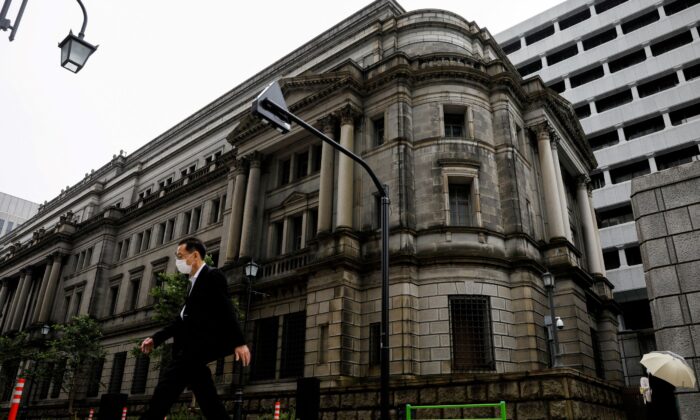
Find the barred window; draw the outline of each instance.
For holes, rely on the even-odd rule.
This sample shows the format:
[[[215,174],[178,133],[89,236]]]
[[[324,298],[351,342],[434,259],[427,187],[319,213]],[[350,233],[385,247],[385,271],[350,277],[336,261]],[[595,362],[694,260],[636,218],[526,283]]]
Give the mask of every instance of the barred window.
[[[381,325],[378,321],[369,325],[369,362],[370,366],[376,366],[380,364],[381,344]]]
[[[121,390],[123,377],[126,358],[127,352],[120,352],[115,354],[114,355],[113,362],[109,385],[108,390],[109,393],[119,393]]]
[[[150,362],[150,357],[142,353],[140,353],[136,358],[134,370],[131,390],[131,394],[143,394],[145,391],[146,383],[148,378],[148,374]]]
[[[271,317],[258,320],[255,323],[255,330],[253,360],[251,368],[251,379],[255,380],[274,379],[276,366],[278,333],[278,317]]]
[[[292,313],[284,316],[283,326],[282,349],[280,374],[280,378],[290,378],[303,377],[305,347],[306,313],[302,311],[300,312]]]
[[[86,396],[89,397],[97,397],[99,393],[101,383],[101,379],[104,365],[104,358],[99,358],[101,359],[94,360],[91,367],[87,385]]]
[[[450,296],[449,299],[452,348],[453,371],[480,370],[491,370],[495,369],[492,340],[492,335],[489,298],[485,296]]]

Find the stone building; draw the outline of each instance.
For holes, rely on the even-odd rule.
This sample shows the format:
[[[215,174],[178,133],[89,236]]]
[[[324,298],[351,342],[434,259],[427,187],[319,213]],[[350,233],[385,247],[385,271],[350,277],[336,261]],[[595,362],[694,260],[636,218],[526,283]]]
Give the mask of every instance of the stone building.
[[[251,414],[271,410],[272,397],[293,405],[298,377],[319,378],[323,418],[369,418],[378,411],[380,293],[378,197],[367,175],[349,160],[298,127],[283,136],[249,115],[251,101],[272,80],[280,79],[289,109],[365,159],[390,191],[390,316],[391,404],[507,400],[511,418],[573,418],[589,411],[603,418],[619,418],[621,366],[617,340],[617,310],[603,266],[587,175],[597,164],[571,106],[537,78],[524,82],[487,31],[451,12],[435,10],[406,11],[393,0],[377,0],[240,85],[130,155],[120,155],[39,209],[39,214],[3,241],[0,267],[3,332],[35,330],[46,322],[64,322],[73,314],[90,314],[101,321],[108,355],[85,388],[83,404],[94,404],[101,393],[126,392],[134,409],[139,410],[158,378],[148,359],[127,354],[135,342],[159,328],[151,319],[153,306],[147,290],[156,286],[156,272],[174,271],[173,251],[178,239],[192,234],[202,238],[229,279],[232,292],[242,290],[244,263],[252,259],[263,266],[255,281],[249,328],[254,363],[246,376],[246,408]],[[554,309],[565,323],[559,334],[559,369],[550,369],[554,356],[544,316],[550,314],[542,276],[547,270],[555,275]],[[47,410],[60,405],[63,396],[52,383],[36,384],[32,403]],[[229,358],[212,365],[222,394],[230,398],[233,363]]]
[[[700,162],[695,161],[670,170],[637,178],[632,183],[632,204],[641,245],[646,281],[658,350],[668,350],[683,356],[695,370],[696,378],[700,372],[700,293],[700,280],[698,276],[700,269]],[[677,388],[676,393],[677,405],[681,419],[695,419],[700,408],[700,393],[695,389]]]

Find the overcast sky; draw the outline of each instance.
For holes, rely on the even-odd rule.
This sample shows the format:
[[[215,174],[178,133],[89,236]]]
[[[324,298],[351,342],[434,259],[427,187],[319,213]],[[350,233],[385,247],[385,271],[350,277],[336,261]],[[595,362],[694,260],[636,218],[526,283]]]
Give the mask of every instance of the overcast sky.
[[[121,150],[132,152],[272,63],[368,4],[370,0],[328,0],[264,1],[204,0],[195,2],[182,0],[129,0],[107,1],[84,0],[89,19],[85,39],[100,47],[80,73],[74,74],[60,67],[58,44],[71,29],[77,34],[83,21],[80,9],[75,0],[30,0],[14,42],[8,42],[9,32],[0,32],[0,191],[39,203],[57,196],[61,189],[80,181],[86,172],[100,167]],[[398,0],[406,10],[437,8],[452,11],[496,34],[561,2],[557,0]],[[21,0],[14,0],[9,18],[13,19]]]

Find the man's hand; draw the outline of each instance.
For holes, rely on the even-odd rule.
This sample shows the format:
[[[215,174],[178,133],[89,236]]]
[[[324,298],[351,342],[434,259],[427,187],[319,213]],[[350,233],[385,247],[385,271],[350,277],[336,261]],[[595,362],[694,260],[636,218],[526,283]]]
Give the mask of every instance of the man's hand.
[[[153,338],[149,337],[145,339],[144,339],[140,346],[140,350],[145,354],[149,354],[153,349],[154,347],[154,343]]]
[[[246,344],[241,346],[237,347],[236,347],[234,352],[235,354],[235,360],[237,361],[241,360],[244,367],[249,365],[251,356],[250,351]]]

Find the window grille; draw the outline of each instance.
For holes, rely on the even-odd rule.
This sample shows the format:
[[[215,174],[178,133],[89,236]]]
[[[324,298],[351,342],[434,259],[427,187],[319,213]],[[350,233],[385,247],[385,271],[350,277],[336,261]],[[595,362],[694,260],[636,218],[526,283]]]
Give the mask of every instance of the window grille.
[[[489,298],[484,296],[450,296],[449,299],[452,348],[453,371],[482,370],[491,370],[495,369],[492,340]]]
[[[150,357],[142,353],[140,353],[136,358],[133,375],[133,378],[131,390],[131,394],[143,394],[145,391],[150,363]]]
[[[306,313],[303,311],[285,315],[283,323],[282,348],[280,374],[280,378],[290,378],[303,377],[304,371],[304,366],[306,319]]]
[[[255,331],[253,361],[251,368],[251,379],[256,380],[274,379],[276,366],[277,354],[278,328],[278,317],[271,317],[258,320],[255,323]]]

